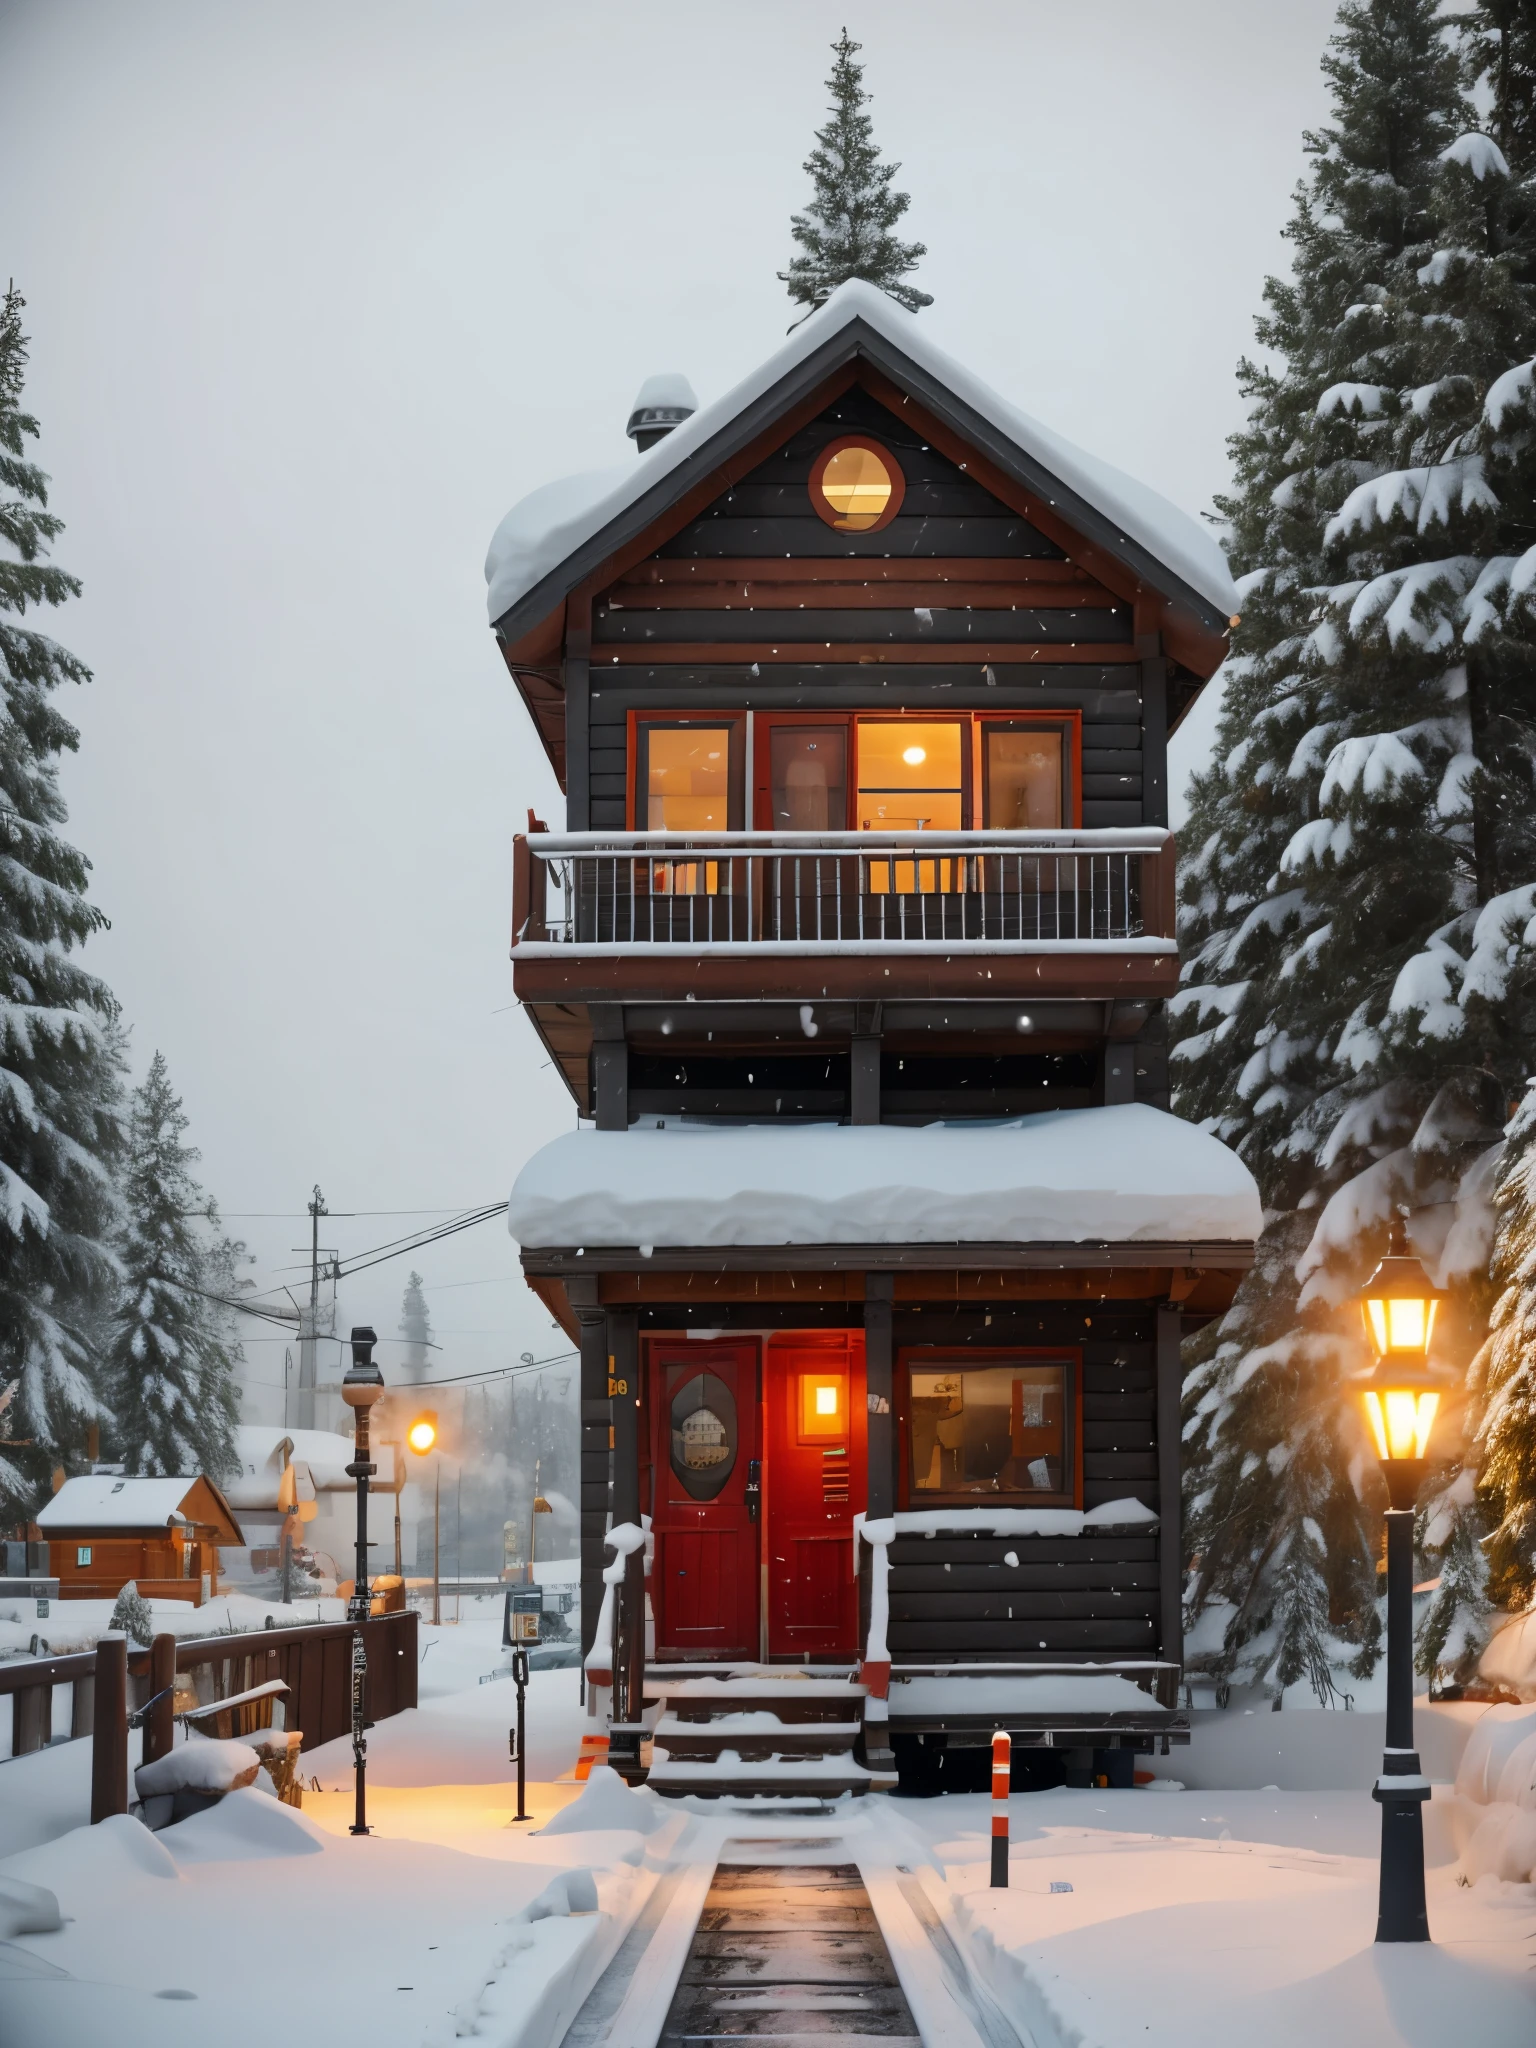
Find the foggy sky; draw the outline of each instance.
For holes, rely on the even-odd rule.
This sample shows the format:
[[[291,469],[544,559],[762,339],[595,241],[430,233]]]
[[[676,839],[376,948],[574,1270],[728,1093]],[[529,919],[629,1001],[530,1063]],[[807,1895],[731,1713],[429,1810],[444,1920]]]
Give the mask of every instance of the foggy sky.
[[[1224,438],[1240,418],[1233,377],[1304,161],[1300,132],[1325,116],[1319,63],[1332,0],[887,1],[860,11],[811,1],[590,4],[92,4],[42,0],[0,8],[0,259],[28,299],[29,391],[65,532],[55,559],[85,579],[85,597],[45,623],[96,671],[65,703],[84,737],[64,784],[110,930],[86,954],[124,1003],[138,1072],[163,1048],[204,1155],[202,1174],[273,1283],[308,1234],[302,1206],[316,1180],[335,1211],[448,1210],[504,1197],[521,1159],[575,1116],[511,996],[510,839],[531,804],[557,822],[559,796],[487,630],[482,564],[491,531],[512,502],[549,477],[625,460],[624,418],[645,375],[679,368],[707,403],[779,344],[794,312],[778,281],[839,26],[862,40],[879,144],[903,164],[931,336],[1022,407],[1199,513],[1226,481]],[[563,1349],[494,1223],[419,1258],[448,1373]],[[341,1314],[394,1333],[406,1266],[390,1263],[350,1283]],[[277,1419],[283,1346],[252,1332],[248,1419]],[[430,1219],[352,1216],[328,1225],[321,1241],[350,1253]]]

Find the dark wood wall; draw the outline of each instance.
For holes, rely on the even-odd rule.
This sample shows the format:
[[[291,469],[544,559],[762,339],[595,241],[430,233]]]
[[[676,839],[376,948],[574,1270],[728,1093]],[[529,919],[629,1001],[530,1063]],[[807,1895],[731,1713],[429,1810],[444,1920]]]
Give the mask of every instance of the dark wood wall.
[[[1161,821],[1165,814],[1164,705],[1144,703],[1147,673],[1130,609],[1068,560],[1062,551],[869,396],[854,388],[599,599],[593,609],[590,662],[569,662],[572,826],[622,830],[626,823],[626,724],[629,711],[668,709],[848,709],[1077,710],[1083,715],[1082,825],[1099,828]],[[907,477],[902,510],[886,529],[866,534],[838,533],[814,515],[807,492],[812,463],[831,437],[864,430],[888,444]],[[792,582],[796,561],[806,564],[804,583]]]
[[[889,1648],[898,1662],[957,1657],[1027,1662],[1063,1657],[1155,1657],[1163,1653],[1163,1558],[1159,1531],[1126,1531],[1063,1539],[950,1535],[898,1537],[891,1550]],[[1155,1312],[1149,1305],[1043,1305],[1025,1310],[961,1311],[896,1309],[892,1338],[898,1349],[911,1345],[1069,1345],[1082,1348],[1083,1505],[1088,1509],[1130,1496],[1160,1511]],[[1016,1569],[1003,1561],[1010,1551],[1020,1560]]]

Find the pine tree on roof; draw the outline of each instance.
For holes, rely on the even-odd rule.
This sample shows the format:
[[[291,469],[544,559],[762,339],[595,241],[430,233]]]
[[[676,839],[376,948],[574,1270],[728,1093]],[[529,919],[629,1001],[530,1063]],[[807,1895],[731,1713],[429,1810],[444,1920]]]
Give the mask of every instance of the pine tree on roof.
[[[116,1441],[130,1473],[157,1476],[204,1474],[218,1482],[235,1470],[234,1427],[238,1419],[237,1369],[242,1353],[229,1334],[229,1312],[222,1302],[232,1299],[244,1247],[222,1235],[217,1208],[191,1175],[200,1153],[182,1141],[189,1122],[169,1078],[164,1055],[156,1051],[145,1079],[132,1096],[129,1156],[124,1186],[123,1287],[112,1352]]]
[[[399,1333],[405,1339],[403,1369],[408,1379],[419,1382],[426,1377],[433,1334],[421,1275],[413,1270],[409,1274],[403,1297]]]
[[[105,921],[86,895],[89,862],[59,834],[67,814],[59,786],[59,758],[79,741],[54,699],[61,685],[89,680],[86,666],[50,636],[20,623],[29,609],[61,605],[80,591],[77,580],[47,559],[62,522],[48,509],[47,477],[27,456],[39,424],[21,405],[28,345],[22,330],[23,298],[12,284],[0,302],[0,610],[0,1520],[32,1510],[52,1468],[80,1461],[89,1424],[103,1418],[100,1330],[117,1278],[110,1240],[116,1213],[114,1173],[121,1142],[121,1066],[115,1001],[104,983],[81,966],[76,951]]]
[[[903,242],[892,232],[910,205],[909,194],[891,189],[899,164],[881,164],[869,115],[862,110],[872,97],[862,89],[863,68],[853,61],[862,46],[850,39],[845,27],[833,49],[836,61],[827,82],[833,101],[830,121],[816,132],[816,147],[803,166],[814,182],[814,197],[805,212],[792,216],[792,236],[801,249],[779,279],[787,284],[791,298],[813,312],[843,283],[856,278],[876,286],[913,313],[932,303],[931,296],[902,281],[927,252],[924,244]]]

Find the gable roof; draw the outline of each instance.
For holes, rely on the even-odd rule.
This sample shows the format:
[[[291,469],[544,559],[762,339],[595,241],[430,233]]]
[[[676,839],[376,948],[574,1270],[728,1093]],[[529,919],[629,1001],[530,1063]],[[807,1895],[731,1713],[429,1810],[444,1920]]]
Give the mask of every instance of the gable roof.
[[[224,1542],[240,1545],[244,1538],[224,1496],[207,1477],[124,1477],[106,1472],[68,1478],[36,1516],[36,1524],[46,1532],[66,1530],[150,1530],[195,1523],[216,1528]]]
[[[619,468],[583,474],[543,485],[516,504],[495,531],[485,564],[490,620],[507,645],[524,638],[618,550],[640,537],[692,488],[744,450],[772,421],[857,357],[865,360],[993,462],[1004,474],[1051,506],[1065,522],[1178,608],[1190,611],[1208,636],[1223,636],[1240,603],[1224,556],[1210,532],[1151,489],[1075,445],[1009,403],[929,341],[918,320],[872,286],[854,280],[840,287],[774,354],[721,398],[692,415],[644,455]]]

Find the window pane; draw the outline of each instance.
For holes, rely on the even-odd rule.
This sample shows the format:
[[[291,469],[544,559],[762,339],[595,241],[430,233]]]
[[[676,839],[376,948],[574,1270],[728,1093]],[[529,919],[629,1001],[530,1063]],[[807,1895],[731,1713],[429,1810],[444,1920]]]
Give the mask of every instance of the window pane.
[[[889,469],[879,453],[870,446],[849,446],[838,451],[829,459],[822,474],[821,491],[839,530],[864,531],[877,524],[890,502],[893,485]]]
[[[986,776],[985,823],[999,829],[1050,829],[1062,826],[1063,732],[1042,727],[1006,729],[987,725],[984,729]]]
[[[1063,1365],[994,1363],[975,1367],[960,1361],[910,1371],[911,1493],[959,1494],[1060,1495],[1071,1491],[1067,1470],[1065,1417],[1067,1368]]]
[[[641,732],[641,773],[644,779],[642,830],[729,830],[731,727],[718,727],[646,725]]]
[[[862,830],[959,830],[963,824],[963,727],[957,720],[939,722],[860,720],[858,728],[858,824]]]
[[[847,728],[837,724],[820,724],[802,727],[774,724],[770,729],[771,829],[785,831],[840,831],[846,829]]]
[[[670,1419],[671,1470],[689,1497],[702,1501],[713,1500],[724,1487],[734,1467],[738,1445],[738,1421],[735,1399],[729,1387],[716,1375],[707,1371],[690,1376],[672,1395]],[[669,1368],[669,1380],[675,1381],[683,1369]]]

